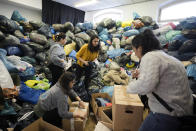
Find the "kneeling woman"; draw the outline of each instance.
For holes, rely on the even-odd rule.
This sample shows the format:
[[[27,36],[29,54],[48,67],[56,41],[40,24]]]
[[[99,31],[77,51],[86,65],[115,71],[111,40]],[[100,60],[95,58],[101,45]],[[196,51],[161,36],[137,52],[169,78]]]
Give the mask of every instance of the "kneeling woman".
[[[47,122],[52,124],[58,127],[61,127],[61,120],[64,118],[70,119],[71,118],[77,118],[75,117],[82,118],[83,118],[87,115],[83,112],[78,110],[74,112],[73,113],[68,111],[68,96],[74,98],[80,102],[80,106],[84,108],[84,104],[81,100],[73,90],[72,88],[74,83],[74,80],[75,76],[70,72],[64,72],[57,83],[47,91],[40,96],[39,99],[38,103],[34,108],[34,110],[35,114],[39,117],[43,117],[43,120],[47,121]]]

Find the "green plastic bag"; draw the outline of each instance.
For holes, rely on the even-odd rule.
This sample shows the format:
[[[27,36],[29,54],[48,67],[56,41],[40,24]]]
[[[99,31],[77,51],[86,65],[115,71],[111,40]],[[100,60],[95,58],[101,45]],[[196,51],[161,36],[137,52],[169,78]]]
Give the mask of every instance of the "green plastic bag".
[[[50,84],[49,84],[47,79],[44,79],[39,81],[37,80],[29,80],[25,82],[26,85],[31,88],[37,89],[48,90],[50,86]]]

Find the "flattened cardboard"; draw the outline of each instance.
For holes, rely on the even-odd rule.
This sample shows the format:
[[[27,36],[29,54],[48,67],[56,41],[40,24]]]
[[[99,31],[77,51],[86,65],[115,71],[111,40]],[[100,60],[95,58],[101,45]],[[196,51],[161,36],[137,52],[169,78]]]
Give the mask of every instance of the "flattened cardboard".
[[[143,118],[143,105],[138,95],[136,94],[127,94],[126,91],[126,87],[124,86],[115,86],[114,89],[114,93],[112,101],[112,109],[113,123],[113,127],[114,131],[119,131],[123,130],[130,131],[137,131],[139,128],[142,122]]]
[[[112,129],[112,109],[110,108],[108,109],[104,109],[101,113],[101,121],[104,125],[110,129]]]
[[[100,118],[101,116],[101,111],[104,109],[113,108],[111,107],[98,107],[96,100],[96,98],[106,98],[111,101],[112,100],[110,96],[106,93],[94,93],[93,95],[92,93],[92,98],[91,103],[92,109],[97,119],[98,120],[102,119]]]

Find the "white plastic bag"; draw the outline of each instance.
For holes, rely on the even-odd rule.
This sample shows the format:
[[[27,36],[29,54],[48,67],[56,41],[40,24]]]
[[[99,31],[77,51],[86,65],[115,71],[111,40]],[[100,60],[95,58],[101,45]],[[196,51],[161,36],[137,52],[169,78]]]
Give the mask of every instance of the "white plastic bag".
[[[0,73],[1,71],[0,76],[0,84],[1,88],[14,88],[13,80],[12,79],[7,69],[1,60],[0,61]]]

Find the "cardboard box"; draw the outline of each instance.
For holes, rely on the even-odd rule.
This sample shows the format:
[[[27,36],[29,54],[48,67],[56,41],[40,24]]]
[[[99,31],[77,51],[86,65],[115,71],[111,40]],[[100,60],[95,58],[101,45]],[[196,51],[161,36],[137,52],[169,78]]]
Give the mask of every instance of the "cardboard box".
[[[124,86],[115,86],[114,89],[114,93],[112,101],[112,110],[113,126],[113,130],[116,131],[124,131],[122,130],[131,131],[138,131],[143,119],[143,109],[144,107],[138,95],[136,94],[127,94],[126,91],[126,87]]]
[[[84,131],[87,119],[89,115],[89,103],[86,103],[86,105],[85,109],[83,109],[79,108],[79,102],[72,102],[72,103],[69,110],[71,112],[73,112],[77,110],[83,110],[81,111],[87,112],[87,116],[84,120],[80,118],[64,119],[62,121],[62,126],[64,131]]]
[[[110,108],[108,109],[106,109],[102,110],[101,115],[101,121],[104,125],[110,129],[112,129],[112,109]]]
[[[100,107],[97,105],[96,98],[106,98],[111,101],[112,100],[110,96],[106,93],[94,93],[94,95],[93,93],[91,97],[92,97],[91,103],[92,109],[98,121],[99,120],[101,119],[101,111],[104,109],[113,108],[111,107]]]
[[[44,121],[43,120],[41,117],[40,119],[39,119],[35,121],[31,124],[22,130],[23,131],[63,131],[63,130],[55,126]]]

